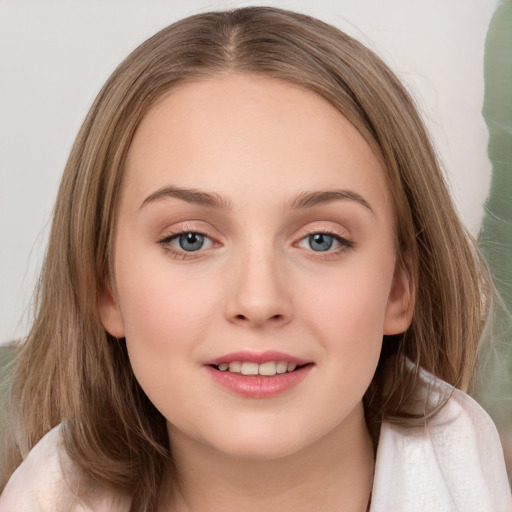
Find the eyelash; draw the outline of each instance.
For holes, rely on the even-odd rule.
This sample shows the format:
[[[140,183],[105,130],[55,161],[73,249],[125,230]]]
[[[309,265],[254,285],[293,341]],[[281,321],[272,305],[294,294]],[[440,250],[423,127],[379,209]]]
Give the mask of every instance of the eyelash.
[[[166,252],[170,253],[177,259],[186,260],[195,259],[201,257],[203,252],[209,249],[199,249],[195,251],[187,251],[179,249],[173,246],[171,242],[177,239],[182,235],[191,234],[199,235],[211,241],[214,246],[219,244],[213,236],[204,231],[196,229],[190,229],[184,226],[184,228],[171,233],[157,242]],[[325,235],[331,238],[339,244],[339,247],[333,250],[319,251],[315,251],[311,249],[311,253],[318,257],[325,257],[338,255],[343,252],[353,249],[355,245],[352,241],[346,238],[334,230],[322,229],[314,229],[309,231],[296,242],[295,241],[294,246],[315,235]]]
[[[327,251],[315,251],[311,249],[312,254],[317,257],[321,257],[336,256],[346,251],[353,249],[355,245],[354,242],[341,235],[338,231],[322,228],[321,228],[311,230],[304,236],[294,245],[296,245],[305,240],[313,236],[318,235],[325,235],[331,238],[340,245],[332,251],[330,247]]]
[[[190,229],[185,226],[183,228],[169,234],[157,242],[166,252],[172,254],[173,258],[184,260],[195,259],[202,256],[201,253],[205,250],[189,251],[180,250],[170,243],[182,235],[191,234],[199,235],[211,241],[214,246],[219,244],[213,236],[203,230],[194,229]]]

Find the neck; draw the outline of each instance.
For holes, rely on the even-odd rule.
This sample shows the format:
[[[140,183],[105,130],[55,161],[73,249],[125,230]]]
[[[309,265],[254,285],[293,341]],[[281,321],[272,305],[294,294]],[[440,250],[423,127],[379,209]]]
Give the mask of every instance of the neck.
[[[345,422],[312,445],[288,456],[270,460],[250,460],[231,457],[176,433],[171,436],[171,446],[175,468],[175,482],[171,484],[169,471],[164,480],[160,512],[232,512],[242,510],[246,512],[259,512],[266,509],[275,512],[309,512],[316,509],[325,512],[366,512],[373,480],[374,456],[372,442],[368,432],[361,407]]]

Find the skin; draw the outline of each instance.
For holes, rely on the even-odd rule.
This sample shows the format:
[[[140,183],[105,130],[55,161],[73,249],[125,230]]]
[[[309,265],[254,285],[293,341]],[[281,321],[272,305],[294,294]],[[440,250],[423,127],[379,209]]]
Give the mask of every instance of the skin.
[[[223,75],[184,84],[163,98],[143,119],[128,153],[116,227],[113,286],[104,290],[100,306],[104,327],[116,337],[125,337],[133,370],[144,391],[167,420],[170,444],[178,473],[177,502],[166,499],[169,483],[162,485],[161,510],[202,511],[312,511],[365,511],[372,483],[374,457],[361,400],[376,370],[383,335],[403,332],[411,322],[411,284],[407,272],[395,265],[394,214],[382,167],[358,131],[326,100],[300,87],[268,78],[239,75]],[[243,398],[217,385],[205,370],[204,361],[240,350],[255,351],[278,350],[314,363],[306,379],[280,396],[262,399]],[[199,204],[160,191],[169,186],[215,194],[223,198],[221,207]],[[348,190],[351,196],[296,208],[292,203],[304,192]],[[202,233],[208,237],[202,249],[194,252],[182,250],[176,234],[182,232]],[[308,236],[324,232],[340,238],[328,251],[320,251]]]

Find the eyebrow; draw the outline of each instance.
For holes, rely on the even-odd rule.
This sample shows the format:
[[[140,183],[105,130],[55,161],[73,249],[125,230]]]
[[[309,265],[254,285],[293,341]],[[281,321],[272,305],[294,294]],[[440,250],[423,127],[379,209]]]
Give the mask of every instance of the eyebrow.
[[[145,198],[140,207],[141,209],[148,204],[165,198],[175,198],[193,204],[205,207],[227,210],[232,209],[232,202],[216,193],[205,192],[196,189],[167,186],[156,191]]]
[[[154,192],[144,199],[140,207],[140,209],[150,203],[167,198],[175,198],[193,204],[205,207],[226,210],[231,210],[233,206],[232,202],[228,199],[216,193],[201,191],[196,189],[171,186],[166,186]],[[361,195],[354,191],[346,190],[328,190],[326,191],[306,191],[299,194],[294,198],[286,203],[285,209],[303,209],[321,205],[339,200],[344,200],[355,201],[374,213],[373,209],[370,205]]]
[[[287,204],[287,208],[292,209],[300,209],[313,207],[339,200],[344,200],[355,201],[369,210],[373,213],[375,213],[371,206],[361,195],[354,191],[348,190],[330,190],[326,191],[307,191],[299,194]]]

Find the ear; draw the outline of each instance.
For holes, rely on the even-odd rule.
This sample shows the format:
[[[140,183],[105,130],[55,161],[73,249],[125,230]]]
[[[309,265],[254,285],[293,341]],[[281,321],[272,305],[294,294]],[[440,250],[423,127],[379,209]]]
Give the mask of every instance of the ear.
[[[124,324],[120,309],[116,298],[109,283],[106,283],[103,287],[101,291],[98,304],[101,323],[102,323],[106,331],[114,337],[119,338],[124,337],[125,333]]]
[[[384,335],[390,335],[399,334],[405,332],[411,323],[414,309],[415,285],[412,270],[412,260],[409,253],[404,254],[402,263],[398,262],[395,269],[387,305],[384,323]]]

